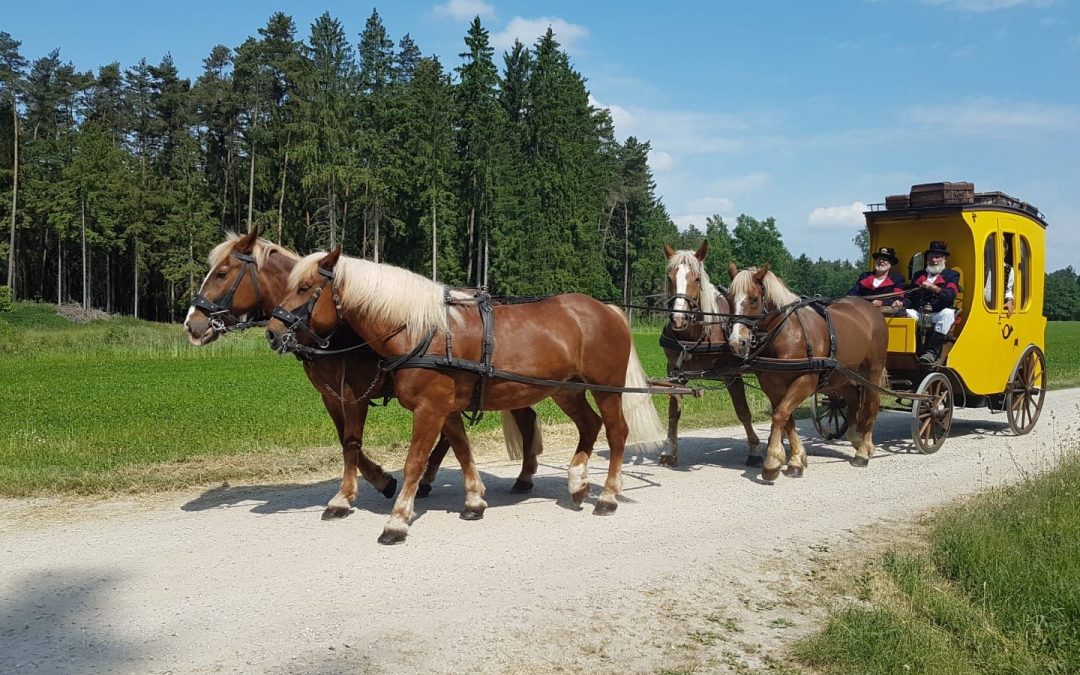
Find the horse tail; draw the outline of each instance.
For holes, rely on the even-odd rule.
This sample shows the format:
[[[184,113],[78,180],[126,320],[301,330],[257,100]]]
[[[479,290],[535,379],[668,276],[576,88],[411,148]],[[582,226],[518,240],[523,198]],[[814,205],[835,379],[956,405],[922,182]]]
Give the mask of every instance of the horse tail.
[[[523,436],[515,418],[511,412],[503,410],[501,414],[501,421],[508,455],[511,460],[520,460],[523,456]],[[543,444],[542,429],[538,416],[534,416],[532,443],[530,450],[531,456],[537,456],[543,453]]]
[[[626,445],[644,445],[640,450],[645,451],[663,446],[667,438],[667,431],[662,424],[652,401],[651,395],[642,393],[623,393],[622,398],[622,408],[629,430]],[[632,334],[629,334],[630,344],[630,352],[628,360],[624,386],[628,388],[647,388],[649,383],[636,351]],[[628,319],[618,306],[608,305],[614,311],[629,325]]]

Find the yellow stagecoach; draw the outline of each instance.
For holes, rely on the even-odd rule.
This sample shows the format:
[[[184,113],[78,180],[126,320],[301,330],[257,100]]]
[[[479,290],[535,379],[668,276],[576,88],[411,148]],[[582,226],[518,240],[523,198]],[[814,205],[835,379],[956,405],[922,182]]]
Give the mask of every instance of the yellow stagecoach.
[[[871,251],[893,247],[900,262],[894,268],[912,282],[912,275],[924,268],[924,254],[930,241],[948,241],[948,267],[961,276],[954,306],[956,319],[935,362],[926,363],[917,357],[932,328],[923,312],[914,318],[903,315],[885,318],[889,332],[889,388],[895,395],[882,396],[882,407],[911,409],[912,438],[921,453],[937,452],[948,436],[955,407],[987,407],[996,412],[1004,411],[1012,432],[1025,435],[1034,427],[1042,408],[1046,383],[1044,351],[1045,320],[1043,309],[1046,220],[1036,207],[1000,192],[975,193],[972,183],[934,183],[914,186],[909,194],[889,196],[884,204],[872,204],[865,214]],[[811,401],[815,427],[826,438],[840,438],[846,430],[847,414],[843,402],[820,394]]]

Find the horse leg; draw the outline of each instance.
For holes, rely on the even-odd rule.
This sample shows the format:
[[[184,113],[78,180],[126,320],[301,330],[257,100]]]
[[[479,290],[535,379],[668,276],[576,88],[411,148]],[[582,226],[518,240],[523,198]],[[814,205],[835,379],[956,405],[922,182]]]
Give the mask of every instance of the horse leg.
[[[538,469],[537,455],[542,451],[542,445],[537,444],[540,440],[539,431],[537,427],[537,415],[531,407],[512,410],[511,414],[518,428],[522,438],[522,466],[519,475],[511,489],[512,494],[525,494],[531,492],[533,488],[533,477]]]
[[[864,467],[868,465],[869,457],[862,449],[863,443],[864,419],[862,399],[859,389],[851,385],[846,385],[840,392],[845,401],[849,416],[849,426],[845,436],[852,445],[855,451],[855,457],[851,460],[851,464],[856,467]]]
[[[677,466],[678,441],[678,425],[681,417],[682,399],[682,395],[669,395],[668,426],[668,447],[662,451],[659,462],[661,466]]]
[[[378,541],[382,544],[395,544],[405,541],[414,512],[413,508],[420,479],[427,466],[429,456],[436,438],[447,419],[447,413],[419,407],[413,410],[413,425],[410,446],[404,469],[404,480],[388,521]]]
[[[604,487],[594,509],[594,515],[611,515],[616,509],[618,504],[616,498],[621,491],[621,471],[623,462],[625,443],[629,430],[623,414],[622,405],[622,395],[618,393],[594,391],[593,396],[597,403],[604,426],[609,446],[609,461],[608,472]]]
[[[744,381],[741,377],[735,377],[726,381],[725,385],[730,396],[736,413],[746,432],[748,445],[748,454],[745,462],[746,466],[759,467],[763,465],[764,458],[760,448],[760,440],[753,428],[751,414],[746,396]]]
[[[765,481],[774,481],[779,475],[781,468],[787,461],[782,442],[782,437],[793,412],[815,389],[817,378],[816,374],[810,373],[795,377],[787,386],[778,403],[774,401],[772,419],[772,424],[766,458],[763,466],[762,477]],[[775,397],[770,394],[770,400]]]
[[[860,431],[860,443],[856,450],[856,460],[863,459],[857,466],[866,466],[874,453],[873,438],[872,440],[873,430],[880,404],[880,396],[877,391],[865,386],[859,387],[861,404],[858,411],[857,419]]]
[[[589,405],[584,391],[570,392],[563,390],[552,395],[553,400],[572,420],[578,428],[579,442],[568,468],[568,486],[570,494],[576,505],[580,506],[589,493],[588,472],[588,461],[602,424],[600,416],[596,414]]]
[[[789,417],[785,430],[791,448],[791,452],[785,473],[789,477],[797,478],[802,477],[804,469],[806,468],[808,463],[804,447],[797,433],[793,417]]]
[[[439,438],[429,457],[427,466],[424,474],[419,484],[417,496],[421,498],[427,497],[430,493],[434,480],[441,465],[451,445],[450,441],[443,432]]]
[[[482,518],[487,505],[483,498],[485,489],[474,461],[471,448],[461,416],[457,414],[451,414],[447,419],[443,429],[443,437],[448,440],[461,466],[466,494],[464,510],[460,517],[465,520],[478,520]],[[431,460],[429,458],[428,464],[430,472]]]
[[[345,404],[327,395],[323,395],[323,402],[334,421],[337,429],[342,448],[343,464],[342,480],[337,494],[331,499],[322,515],[323,520],[342,518],[351,513],[351,506],[358,493],[357,478],[358,470],[363,477],[386,497],[391,498],[396,490],[397,480],[385,472],[382,467],[365,456],[362,449],[362,438],[368,411],[367,402]]]

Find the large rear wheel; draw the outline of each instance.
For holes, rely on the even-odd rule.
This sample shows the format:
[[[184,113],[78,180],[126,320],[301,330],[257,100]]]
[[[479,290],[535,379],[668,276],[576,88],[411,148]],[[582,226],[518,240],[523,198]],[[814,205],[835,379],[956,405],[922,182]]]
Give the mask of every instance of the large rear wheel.
[[[815,428],[821,437],[827,440],[834,440],[843,438],[848,428],[848,412],[846,402],[842,397],[830,394],[825,394],[818,392],[811,399],[811,408],[813,423]]]
[[[926,376],[920,384],[916,392],[919,396],[913,401],[911,427],[912,438],[917,449],[924,454],[931,454],[939,450],[947,438],[950,431],[954,408],[954,402],[952,386],[948,378],[940,372],[935,372]]]
[[[1024,353],[1018,363],[1006,391],[1005,404],[1008,422],[1011,430],[1019,436],[1030,432],[1039,418],[1045,397],[1046,385],[1046,372],[1044,356],[1038,347],[1032,345]]]

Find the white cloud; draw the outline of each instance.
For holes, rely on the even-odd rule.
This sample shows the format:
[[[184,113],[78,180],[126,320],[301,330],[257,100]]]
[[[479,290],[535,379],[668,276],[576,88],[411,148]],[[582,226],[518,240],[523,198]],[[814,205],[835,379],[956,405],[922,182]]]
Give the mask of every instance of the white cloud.
[[[1005,101],[983,98],[978,98],[956,104],[916,106],[908,110],[905,115],[910,121],[938,130],[966,134],[978,134],[1027,129],[1043,131],[1059,131],[1080,129],[1080,113],[1077,109],[1053,105]]]
[[[480,0],[448,0],[448,2],[434,6],[433,8],[436,14],[442,16],[448,16],[460,20],[470,20],[477,16],[486,17],[490,17],[494,16],[494,7]]]
[[[670,171],[674,166],[674,161],[671,155],[667,152],[651,149],[648,155],[649,166],[655,171]]]
[[[965,12],[982,13],[1028,5],[1038,7],[1047,7],[1053,4],[1055,0],[923,0],[925,4],[942,6],[948,9]]]
[[[491,43],[495,49],[507,49],[512,46],[515,40],[520,40],[525,46],[531,46],[546,32],[549,26],[553,31],[557,40],[565,51],[571,52],[574,50],[575,44],[589,36],[589,30],[583,26],[571,23],[559,17],[540,17],[531,19],[515,16],[503,30],[491,36]]]
[[[847,205],[816,207],[808,216],[808,225],[813,228],[827,230],[848,230],[854,228],[861,227],[865,222],[863,213],[868,209],[867,205],[859,200]]]
[[[672,216],[672,220],[680,230],[685,231],[692,225],[697,226],[699,230],[704,230],[706,220],[708,216],[713,214],[695,213],[686,213],[682,214],[677,214]]]
[[[731,199],[724,197],[704,197],[691,202],[688,206],[689,210],[707,212],[710,216],[717,213],[724,214],[729,214],[733,212],[735,208],[735,204]]]

